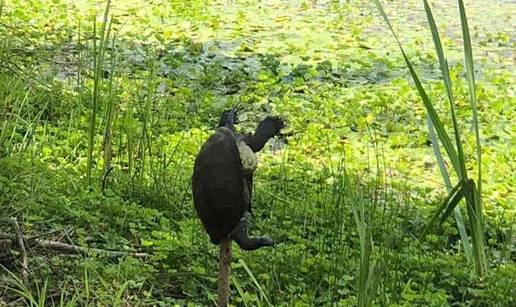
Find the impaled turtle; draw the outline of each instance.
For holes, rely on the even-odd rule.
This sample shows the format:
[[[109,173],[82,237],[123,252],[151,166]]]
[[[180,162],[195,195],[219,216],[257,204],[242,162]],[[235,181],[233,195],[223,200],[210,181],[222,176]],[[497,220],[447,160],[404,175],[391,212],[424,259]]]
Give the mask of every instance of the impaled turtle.
[[[236,108],[222,114],[217,130],[203,145],[196,158],[192,180],[192,186],[195,208],[212,243],[217,244],[223,239],[230,237],[244,250],[254,250],[264,246],[271,246],[276,243],[268,237],[248,237],[248,229],[250,223],[253,173],[258,163],[255,153],[263,148],[267,140],[279,133],[280,129],[284,127],[283,121],[276,117],[268,117],[261,121],[254,134],[240,134],[235,132],[234,125],[236,121]]]

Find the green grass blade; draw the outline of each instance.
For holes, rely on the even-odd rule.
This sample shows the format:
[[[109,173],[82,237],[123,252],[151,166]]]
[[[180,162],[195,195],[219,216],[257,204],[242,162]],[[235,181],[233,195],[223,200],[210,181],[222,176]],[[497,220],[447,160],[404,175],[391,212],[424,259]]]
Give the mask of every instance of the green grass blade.
[[[245,292],[242,287],[239,281],[234,274],[230,276],[232,283],[235,287],[237,289],[237,293],[238,293],[243,302],[245,307],[249,306],[249,305],[246,298]]]
[[[88,138],[87,161],[87,178],[89,185],[91,182],[93,151],[95,136],[96,109],[97,107],[96,103],[95,94],[93,94],[91,105],[91,110],[89,127],[88,132]],[[96,72],[97,62],[97,43],[96,39],[97,33],[96,21],[93,17],[93,66]]]
[[[416,72],[411,63],[406,55],[403,50],[403,57],[404,57],[410,73],[427,110],[429,116],[442,144],[450,159],[455,170],[458,172],[460,171],[460,164],[457,153],[448,135],[445,130],[444,126],[440,120],[427,94],[422,85]]]
[[[217,300],[216,296],[212,294],[211,290],[210,290],[203,285],[200,285],[202,289],[204,294],[209,300],[212,304],[210,305],[215,306],[217,305]],[[233,274],[231,277],[233,281]]]
[[[481,192],[475,189],[474,183],[471,185],[466,177],[465,164],[460,161],[457,153],[443,127],[428,96],[424,90],[413,66],[409,60],[379,0],[373,0],[396,40],[413,80],[424,103],[431,121],[448,155],[455,170],[469,184],[461,184],[462,188],[467,187],[467,191],[463,190],[462,194],[466,197],[468,216],[472,229],[472,246],[477,274],[481,277],[485,275],[485,256],[483,240],[482,210],[480,200]],[[477,162],[481,162],[480,157],[480,145],[478,129],[478,122],[476,108],[476,102],[474,90],[475,87],[474,82],[471,47],[465,12],[462,1],[459,1],[460,11],[465,44],[466,64],[468,71],[468,76],[470,96],[470,101],[473,111],[473,118],[477,142]],[[439,215],[435,215],[434,218],[424,232],[425,236],[436,221]],[[438,212],[446,212],[446,205],[442,205]],[[448,68],[443,53],[443,67]],[[451,206],[459,197],[454,198],[451,193],[453,201],[449,206]],[[481,179],[481,169],[479,165],[479,179]],[[468,187],[473,185],[473,189]],[[474,190],[474,194],[470,193]]]
[[[427,123],[429,134],[434,152],[434,154],[436,157],[442,178],[445,183],[448,193],[452,191],[453,187],[450,178],[449,174],[446,168],[445,163],[440,150],[435,132],[435,131],[428,116],[427,117]],[[473,258],[473,253],[470,241],[463,220],[459,207],[455,207],[454,211],[454,215],[459,232],[466,257],[470,262]]]
[[[432,219],[423,232],[422,238],[423,238],[428,234],[442,214],[442,213],[446,211],[448,207],[448,205],[455,196],[455,195],[459,193],[459,190],[461,190],[463,185],[463,181],[462,180],[456,185],[455,185],[451,191],[450,191],[445,199],[442,203],[438,208]]]
[[[472,111],[473,128],[475,133],[476,143],[477,167],[478,167],[477,172],[478,172],[476,193],[477,195],[475,199],[479,217],[482,218],[481,196],[482,184],[482,177],[481,175],[482,171],[481,150],[478,115],[476,96],[476,90],[473,61],[472,48],[467,18],[463,1],[462,0],[458,0],[464,44],[465,64],[467,74],[469,97],[470,104]]]
[[[440,38],[434,18],[430,7],[427,1],[423,0],[425,9],[435,48],[438,57],[440,68],[446,88],[447,94],[450,102],[454,100],[452,93],[451,79],[449,73],[448,65],[446,57],[445,57]]]
[[[468,204],[468,213],[472,229],[472,242],[475,255],[475,263],[476,271],[479,277],[485,276],[486,272],[486,262],[484,240],[484,231],[482,205],[481,199],[482,181],[482,172],[481,149],[476,97],[476,91],[471,40],[470,36],[468,23],[463,0],[458,0],[464,46],[465,63],[467,75],[469,96],[470,106],[472,110],[472,115],[473,127],[475,134],[476,143],[477,169],[477,187],[473,180],[468,180],[468,190],[466,195],[466,199]]]
[[[97,31],[96,20],[96,15],[93,19],[93,61],[94,77],[93,92],[92,96],[90,120],[88,138],[87,175],[88,183],[91,184],[91,180],[93,163],[93,152],[95,143],[97,112],[102,100],[101,93],[101,89],[103,81],[102,74],[103,76],[104,58],[107,47],[106,43],[109,37],[111,29],[112,21],[108,23],[108,18],[111,0],[108,0],[105,8],[102,26],[99,33]],[[99,39],[97,43],[97,33],[99,34]]]
[[[124,305],[122,297],[126,291],[129,285],[130,281],[126,281],[117,291],[113,299],[113,306],[120,306]]]
[[[362,223],[366,236],[365,240],[361,244],[361,255],[359,279],[358,300],[358,306],[362,307],[368,306],[368,288],[369,280],[368,278],[372,268],[372,261],[371,257],[372,247],[372,241],[368,227],[369,227],[366,223]]]
[[[388,18],[381,4],[378,0],[372,0],[375,4],[396,40],[407,66],[414,82],[422,99],[429,116],[440,140],[443,145],[452,164],[458,173],[460,170],[459,162],[456,150],[452,144],[450,139],[444,128],[444,126],[440,120],[438,115],[421,83],[417,74],[403,48],[401,43]]]
[[[48,280],[47,278],[44,282],[43,286],[40,290],[38,282],[36,285],[38,292],[38,306],[44,306],[46,305],[48,286]]]
[[[115,77],[115,69],[117,65],[118,57],[115,53],[116,47],[117,31],[111,40],[111,47],[112,53],[110,64],[110,69],[108,85],[107,103],[107,107],[105,115],[104,135],[103,144],[104,157],[103,162],[104,163],[103,170],[103,175],[105,179],[111,169],[112,151],[112,136],[114,127],[114,123],[117,111],[117,106],[115,103],[115,93],[119,82],[114,81]],[[111,17],[110,24],[110,29],[113,21]],[[103,183],[102,187],[104,190],[105,186]]]
[[[477,202],[475,199],[477,194],[476,189],[475,183],[471,178],[465,185],[465,189],[464,194],[466,199],[468,216],[470,223],[472,240],[472,244],[474,252],[475,267],[477,275],[481,278],[485,276],[487,268],[485,252],[484,239],[484,233],[482,219],[477,210]]]
[[[425,9],[434,44],[440,65],[440,69],[442,74],[446,90],[448,96],[453,124],[458,158],[458,162],[459,169],[457,172],[460,179],[467,178],[467,174],[461,140],[456,117],[455,112],[454,100],[452,92],[452,87],[447,60],[444,54],[440,38],[434,18],[430,7],[427,1],[423,0]]]
[[[11,279],[9,283],[12,283],[14,287],[8,285],[2,286],[6,291],[11,292],[16,294],[26,302],[24,303],[30,303],[30,306],[38,306],[38,303],[36,299],[33,295],[29,288],[25,285],[24,281],[15,274],[3,266],[0,266],[0,268],[7,273]]]
[[[464,196],[463,190],[463,186],[461,184],[461,186],[449,201],[447,205],[446,204],[446,208],[441,216],[439,223],[440,224],[442,224],[451,213],[457,206]]]
[[[252,272],[246,264],[241,258],[239,261],[239,262],[242,266],[258,290],[262,299],[264,299],[267,304],[269,305],[271,304],[266,294],[261,286],[257,280]]]
[[[433,14],[427,0],[423,0],[429,26],[432,36],[435,48],[439,62],[442,75],[450,106],[452,120],[459,163],[459,168],[460,172],[457,172],[459,179],[467,178],[467,174],[461,138],[456,117],[454,99],[452,89],[452,85],[449,71],[448,62],[445,56],[440,38]],[[454,213],[455,219],[463,245],[467,260],[472,260],[472,250],[459,208],[455,206]],[[449,190],[451,189],[451,182],[438,146],[435,138],[435,134],[430,122],[428,128],[431,136],[433,135],[432,145],[438,162],[443,179]]]
[[[386,268],[384,261],[380,260],[376,261],[377,260],[372,260],[371,266],[369,270],[367,285],[367,306],[374,306],[374,301],[377,295],[379,285],[381,281]]]
[[[504,240],[500,255],[500,259],[502,263],[506,263],[510,261],[512,244],[513,242],[513,236],[515,228],[514,226],[510,227],[509,228],[505,234],[505,240]],[[516,217],[515,215],[512,219],[512,223],[509,224],[511,225],[516,225]]]

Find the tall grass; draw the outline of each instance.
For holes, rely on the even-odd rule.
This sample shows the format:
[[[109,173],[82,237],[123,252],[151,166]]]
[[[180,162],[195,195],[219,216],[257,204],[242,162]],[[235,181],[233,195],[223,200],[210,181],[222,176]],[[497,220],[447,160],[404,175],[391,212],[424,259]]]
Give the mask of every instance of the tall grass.
[[[6,272],[5,277],[1,276],[0,290],[5,294],[12,294],[20,299],[18,301],[23,302],[25,306],[35,307],[54,306],[97,306],[100,299],[98,294],[91,295],[92,279],[88,268],[84,268],[81,280],[82,287],[78,287],[74,279],[70,284],[67,280],[51,293],[49,291],[51,283],[47,278],[43,283],[35,279],[27,283],[25,282],[13,272],[0,265],[0,272]],[[109,302],[109,306],[126,306],[129,304],[124,297],[128,290],[131,281],[127,281],[112,288],[109,283],[102,283],[107,288],[106,291],[110,295],[104,298],[106,302]],[[59,298],[57,302],[54,299]]]
[[[485,276],[486,270],[486,262],[484,246],[482,208],[481,197],[481,150],[476,102],[472,50],[466,14],[462,0],[458,0],[464,44],[465,63],[469,88],[469,98],[476,141],[476,162],[478,166],[477,182],[468,177],[461,136],[455,113],[455,103],[452,91],[452,85],[447,60],[445,56],[431,9],[427,1],[423,0],[424,6],[438,59],[450,106],[450,110],[455,138],[455,144],[453,144],[442,122],[437,113],[431,100],[424,89],[418,75],[404,50],[400,40],[394,29],[379,0],[373,0],[376,6],[397,42],[411,76],[428,113],[430,134],[435,129],[439,140],[444,148],[458,178],[458,183],[449,191],[449,195],[437,211],[425,230],[423,236],[429,232],[438,219],[441,224],[454,210],[459,230],[463,239],[463,243],[467,254],[470,249],[465,236],[465,229],[460,216],[455,209],[461,200],[465,200],[468,218],[471,229],[471,248],[474,259],[476,272],[479,277]],[[449,183],[449,178],[444,161],[440,156],[440,152],[434,148],[445,183]]]
[[[94,16],[93,23],[93,72],[94,76],[93,85],[93,92],[91,98],[91,106],[90,121],[88,133],[87,167],[87,179],[89,184],[91,184],[93,156],[94,144],[95,144],[96,126],[97,111],[101,102],[101,88],[103,83],[104,65],[104,61],[112,24],[112,19],[108,24],[108,17],[111,1],[108,0],[104,12],[103,20],[100,32],[97,32],[97,27],[96,16]],[[99,38],[97,42],[97,34]]]
[[[357,195],[352,198],[351,206],[359,237],[360,247],[360,251],[358,287],[358,291],[357,295],[359,307],[372,306],[377,293],[377,289],[381,278],[381,265],[379,265],[377,258],[374,257],[373,248],[374,247],[373,243],[372,224],[374,220],[374,214],[375,206],[367,206],[370,205],[367,200]]]
[[[155,61],[153,56],[149,56],[148,65],[147,89],[145,97],[145,103],[143,107],[143,113],[142,128],[138,146],[138,161],[140,162],[138,166],[138,177],[140,181],[142,181],[145,170],[146,153],[150,154],[149,155],[149,164],[152,171],[152,162],[151,141],[150,135],[151,131],[150,130],[152,114],[152,107],[155,97],[156,86]]]
[[[355,278],[356,300],[356,305],[362,307],[373,306],[381,300],[378,296],[383,284],[385,288],[387,268],[390,258],[388,247],[393,241],[402,239],[392,223],[393,215],[398,204],[397,200],[393,198],[394,191],[389,188],[387,169],[377,137],[372,130],[368,129],[370,138],[373,146],[367,148],[367,156],[373,155],[368,161],[368,168],[371,172],[351,174],[346,168],[344,159],[336,168],[331,170],[332,177],[337,178],[333,191],[333,195],[337,210],[337,216],[344,215],[343,211],[351,210],[352,219],[348,223],[348,227],[354,224],[358,238],[359,250],[360,254],[358,258],[358,270]],[[335,222],[345,223],[345,221],[335,218]],[[336,230],[345,225],[335,225]],[[338,249],[344,248],[339,241]]]
[[[432,146],[435,155],[437,160],[440,171],[442,177],[448,192],[450,194],[452,193],[453,189],[449,173],[447,169],[439,146],[438,139],[435,133],[435,130],[428,115],[427,115],[427,125]],[[454,215],[461,239],[465,254],[468,261],[471,261],[473,256],[472,251],[471,244],[465,228],[465,227],[460,209],[457,205],[453,211]]]
[[[8,281],[9,285],[4,285],[4,289],[15,294],[24,302],[26,306],[37,307],[44,306],[47,299],[48,281],[46,279],[41,288],[38,282],[36,282],[36,286],[35,293],[30,289],[22,279],[12,272],[1,266],[0,268],[7,273],[9,279]]]
[[[103,151],[104,155],[103,162],[104,163],[103,168],[103,188],[105,188],[105,182],[108,175],[112,168],[111,164],[112,156],[112,138],[114,122],[117,114],[117,106],[115,103],[115,96],[118,84],[115,80],[116,80],[115,76],[118,58],[115,54],[112,54],[110,61],[110,65],[108,85],[107,92],[107,108],[105,114],[105,121],[103,137]],[[116,33],[111,40],[111,49],[113,53],[115,52]]]

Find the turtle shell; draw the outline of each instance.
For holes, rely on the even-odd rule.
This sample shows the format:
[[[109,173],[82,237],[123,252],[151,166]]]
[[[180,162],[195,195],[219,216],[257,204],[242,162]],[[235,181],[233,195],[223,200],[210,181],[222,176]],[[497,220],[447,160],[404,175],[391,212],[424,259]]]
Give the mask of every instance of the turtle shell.
[[[217,244],[231,232],[249,207],[249,190],[244,181],[243,169],[234,133],[228,128],[220,127],[203,145],[195,161],[192,185],[194,203],[197,213],[210,237],[212,243]]]

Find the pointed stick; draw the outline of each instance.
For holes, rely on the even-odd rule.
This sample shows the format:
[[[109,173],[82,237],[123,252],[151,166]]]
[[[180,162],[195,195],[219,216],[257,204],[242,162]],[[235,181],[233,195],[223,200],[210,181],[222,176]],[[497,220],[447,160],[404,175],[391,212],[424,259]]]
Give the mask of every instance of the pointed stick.
[[[218,307],[225,307],[229,305],[229,285],[231,269],[231,239],[226,238],[221,240],[220,245],[220,255],[219,268],[218,291]]]

